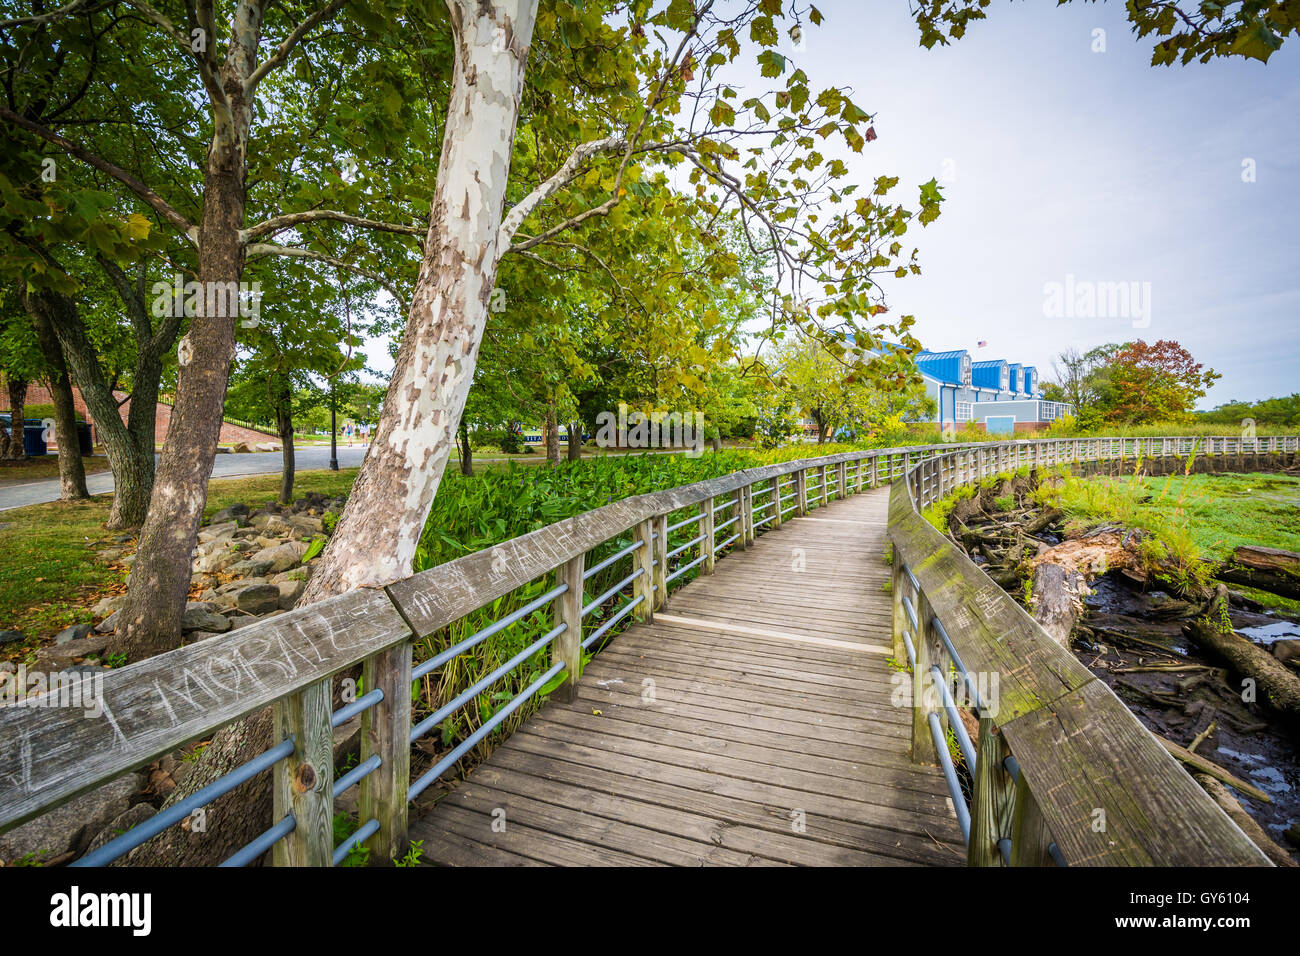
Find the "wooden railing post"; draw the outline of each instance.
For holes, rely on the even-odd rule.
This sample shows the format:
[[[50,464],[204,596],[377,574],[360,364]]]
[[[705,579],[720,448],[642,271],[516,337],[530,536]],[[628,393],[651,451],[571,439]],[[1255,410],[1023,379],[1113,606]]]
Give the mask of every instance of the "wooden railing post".
[[[742,549],[748,549],[754,540],[753,523],[752,485],[744,485],[739,491],[739,498],[741,534],[740,541]]]
[[[829,502],[829,495],[827,483],[827,465],[819,465],[820,481],[820,487],[819,489],[821,506],[826,506]]]
[[[656,579],[654,537],[654,519],[650,518],[639,522],[636,527],[636,537],[642,546],[632,553],[635,566],[643,573],[633,581],[633,597],[644,597],[633,612],[634,620],[647,622],[652,621],[655,604],[655,596],[654,586]],[[712,508],[712,499],[709,499],[710,515]],[[711,561],[705,563],[711,568]]]
[[[781,527],[782,523],[781,480],[781,476],[776,476],[771,479],[771,499],[773,503],[773,515],[770,524],[770,529],[776,529]]]
[[[847,496],[847,481],[846,472],[847,466],[846,462],[842,461],[838,464],[838,494],[841,500]]]
[[[377,755],[381,764],[359,783],[359,819],[363,822],[373,819],[379,823],[379,829],[366,840],[372,865],[388,865],[405,854],[408,846],[408,790],[410,779],[410,759],[412,642],[405,640],[396,646],[367,658],[363,665],[362,685],[366,692],[381,690],[384,696],[379,703],[363,712],[361,719],[361,763]]]
[[[797,516],[806,516],[808,512],[807,504],[806,469],[799,469],[795,474],[797,498]]]
[[[653,610],[662,610],[666,606],[667,592],[667,554],[668,550],[667,514],[665,513],[650,519],[654,534],[653,549],[655,565],[653,570],[654,590]]]
[[[1016,782],[1013,819],[1011,835],[1011,867],[1054,865],[1048,849],[1052,842],[1051,836],[1044,822],[1036,801],[1027,784],[1022,769]]]
[[[938,761],[927,717],[933,700],[927,701],[926,687],[933,681],[929,672],[932,660],[927,633],[929,629],[926,625],[926,605],[919,590],[911,589],[912,608],[918,617],[914,628],[909,617],[906,623],[911,632],[915,658],[912,679],[912,744],[911,753],[913,762],[934,764]],[[933,698],[934,690],[928,696]]]
[[[1004,759],[1009,753],[1003,737],[997,731],[990,716],[982,715],[979,721],[979,737],[977,745],[977,767],[973,769],[973,789],[971,805],[971,823],[967,862],[972,866],[1004,866],[998,843],[1003,839],[1010,839],[1014,809],[1015,782],[1004,766]]]
[[[701,574],[714,574],[716,559],[714,554],[715,544],[715,529],[714,498],[708,497],[700,505],[702,517],[700,523],[700,533],[704,536],[701,545],[701,552],[704,558],[701,568]]]
[[[328,678],[314,683],[273,703],[274,736],[278,742],[292,737],[296,741],[294,753],[275,764],[273,775],[273,817],[276,822],[291,813],[295,816],[295,829],[273,846],[273,862],[275,866],[332,867],[333,850],[333,734],[331,724],[332,702],[332,679]]]
[[[566,626],[564,631],[556,637],[552,645],[553,650],[552,659],[555,664],[562,660],[566,663],[568,679],[555,692],[557,698],[565,702],[572,702],[576,697],[576,685],[581,675],[582,661],[581,637],[582,633],[583,577],[585,565],[585,554],[579,554],[560,567],[557,583],[567,584],[569,588],[555,599],[557,624],[562,623]]]

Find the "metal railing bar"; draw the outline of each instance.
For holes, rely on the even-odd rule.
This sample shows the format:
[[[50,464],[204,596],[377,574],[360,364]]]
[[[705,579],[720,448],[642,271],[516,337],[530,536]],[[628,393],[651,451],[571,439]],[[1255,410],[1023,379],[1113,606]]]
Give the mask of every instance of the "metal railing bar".
[[[666,583],[672,581],[686,572],[704,561],[707,555],[701,555],[689,563],[680,567],[666,578]]]
[[[412,672],[412,680],[416,680],[450,660],[456,657],[541,607],[568,590],[568,584],[560,584],[512,613],[448,648],[414,668]]]
[[[380,829],[379,821],[372,818],[338,846],[333,853],[333,865],[337,866],[345,860],[352,848],[358,845]]]
[[[931,711],[928,715],[928,721],[935,747],[943,772],[962,833],[963,840],[968,846],[970,833],[970,815],[952,760],[947,748],[947,744],[937,712]]]
[[[545,684],[566,667],[565,661],[560,661],[547,670],[519,695],[501,709],[428,771],[410,786],[408,793],[408,800],[413,800],[452,766],[470,749],[515,710],[534,695]]]
[[[260,755],[255,757],[187,797],[167,808],[101,847],[69,865],[76,867],[104,866],[187,817],[192,811],[227,793],[271,767],[280,760],[294,754],[296,744],[293,738],[289,738]]]
[[[346,773],[335,782],[333,788],[333,798],[337,799],[342,793],[380,767],[382,763],[381,757],[376,754]]]
[[[734,515],[730,519],[715,526],[715,534],[739,519],[740,515]]]
[[[932,665],[930,671],[932,676],[942,693],[944,709],[964,755],[969,772],[973,775],[976,767],[976,757],[975,750],[964,723],[961,719],[943,673],[937,665]]]
[[[270,849],[281,839],[296,829],[296,817],[291,813],[219,864],[219,868],[242,867],[254,862]]]
[[[382,689],[375,689],[365,694],[335,711],[331,716],[331,728],[337,728],[351,718],[375,705],[384,699],[384,695]]]
[[[683,520],[667,527],[667,532],[670,533],[688,524],[698,522],[704,517],[704,513],[703,512],[690,516]]]
[[[702,534],[689,541],[668,553],[666,557],[670,559],[680,553],[704,541],[707,535]]]
[[[618,613],[613,616],[585,639],[581,643],[583,650],[587,648],[604,634],[616,623],[624,617],[646,598],[644,594],[639,594],[631,601],[620,609]]]
[[[583,577],[584,581],[588,579],[600,571],[643,546],[644,542],[639,540],[622,549],[616,553],[590,568],[584,571]]]
[[[639,567],[622,580],[614,585],[582,609],[581,616],[585,617],[592,611],[601,606],[606,600],[631,583],[644,573],[644,568]]]
[[[522,650],[433,713],[423,719],[411,729],[408,740],[413,743],[448,716],[461,708],[485,689],[552,641],[568,627],[562,622],[545,635]]]
[[[715,547],[714,552],[715,554],[725,548],[740,537],[739,533],[733,535]]]

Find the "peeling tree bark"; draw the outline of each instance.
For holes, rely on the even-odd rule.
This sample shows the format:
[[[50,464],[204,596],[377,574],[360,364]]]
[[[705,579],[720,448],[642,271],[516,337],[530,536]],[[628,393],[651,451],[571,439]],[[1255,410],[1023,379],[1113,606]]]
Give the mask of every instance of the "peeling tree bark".
[[[452,89],[427,242],[407,324],[377,430],[337,529],[300,603],[311,603],[355,587],[379,587],[410,574],[417,544],[452,448],[472,378],[501,252],[501,226],[512,148],[537,0],[451,0],[449,4],[455,45]]]
[[[383,585],[410,574],[417,543],[452,448],[472,378],[498,262],[509,232],[500,230],[510,160],[537,0],[449,0],[456,53],[447,125],[425,252],[401,346],[377,430],[338,526],[299,604],[306,605],[357,587]],[[221,861],[270,824],[271,797],[269,783],[263,776],[212,803],[208,817],[222,822],[199,837],[175,826],[135,851],[129,861],[136,865],[189,865]],[[270,744],[269,709],[219,731],[171,803],[198,790]]]
[[[23,379],[9,377],[6,382],[9,397],[10,419],[9,433],[7,437],[6,447],[0,449],[6,459],[13,460],[21,460],[26,457],[25,446],[25,398],[29,383]]]

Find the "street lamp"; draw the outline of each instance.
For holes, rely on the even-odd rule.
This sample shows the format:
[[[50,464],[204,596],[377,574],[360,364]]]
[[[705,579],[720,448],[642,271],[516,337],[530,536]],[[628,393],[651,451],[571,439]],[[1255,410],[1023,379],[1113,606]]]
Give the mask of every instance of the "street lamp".
[[[331,454],[329,464],[329,470],[338,471],[339,467],[337,456],[336,433],[336,412],[335,403],[334,382],[331,380],[330,387],[331,441]]]

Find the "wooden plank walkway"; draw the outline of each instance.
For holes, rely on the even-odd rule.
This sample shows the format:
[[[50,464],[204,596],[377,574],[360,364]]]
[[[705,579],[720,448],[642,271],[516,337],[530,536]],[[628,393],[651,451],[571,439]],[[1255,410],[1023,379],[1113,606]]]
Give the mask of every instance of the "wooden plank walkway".
[[[966,855],[940,770],[908,762],[911,710],[892,706],[889,568],[883,560],[888,490],[880,488],[831,504],[759,537],[751,549],[719,560],[715,575],[700,578],[672,593],[668,608],[621,634],[588,664],[575,703],[549,702],[411,829],[411,839],[423,840],[425,862],[449,865],[961,865]]]

